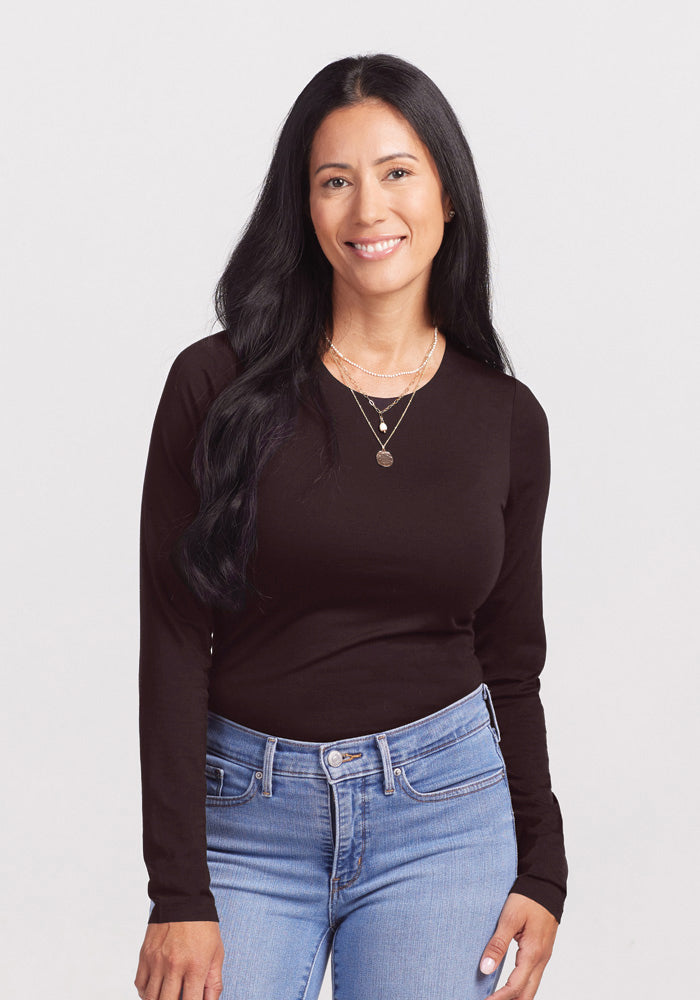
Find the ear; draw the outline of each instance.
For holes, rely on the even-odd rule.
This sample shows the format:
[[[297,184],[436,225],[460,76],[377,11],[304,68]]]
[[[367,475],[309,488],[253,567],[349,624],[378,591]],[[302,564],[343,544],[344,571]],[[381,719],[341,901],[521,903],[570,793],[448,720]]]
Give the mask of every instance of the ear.
[[[450,223],[454,217],[454,209],[451,200],[447,194],[443,192],[442,198],[443,214],[444,223]]]

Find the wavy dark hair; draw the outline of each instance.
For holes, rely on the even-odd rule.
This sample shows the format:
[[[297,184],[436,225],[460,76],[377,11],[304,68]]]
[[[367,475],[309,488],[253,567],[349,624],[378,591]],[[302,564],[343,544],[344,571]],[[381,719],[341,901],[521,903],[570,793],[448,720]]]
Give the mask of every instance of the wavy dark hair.
[[[429,306],[434,322],[454,346],[485,364],[514,374],[512,364],[492,322],[487,228],[481,192],[470,149],[453,109],[434,82],[417,67],[392,55],[378,54],[340,59],[321,69],[301,92],[284,121],[257,203],[216,287],[215,308],[237,360],[236,378],[213,401],[198,435],[191,470],[200,498],[199,513],[178,540],[173,552],[175,564],[192,592],[206,604],[237,612],[255,588],[246,573],[256,545],[257,479],[260,469],[293,429],[295,414],[303,397],[321,416],[327,428],[323,464],[326,473],[339,461],[335,429],[318,383],[317,363],[324,330],[332,331],[332,269],[316,239],[309,212],[309,160],[312,141],[321,122],[332,110],[377,98],[394,107],[406,119],[433,156],[443,187],[456,211],[432,264],[429,286]]]

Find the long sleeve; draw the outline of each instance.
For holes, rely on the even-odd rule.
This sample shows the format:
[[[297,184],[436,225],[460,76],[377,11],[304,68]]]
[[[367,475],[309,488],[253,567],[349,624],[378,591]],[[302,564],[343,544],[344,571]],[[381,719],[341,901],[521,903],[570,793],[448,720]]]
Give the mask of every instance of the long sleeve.
[[[518,875],[511,891],[528,896],[547,908],[560,921],[563,910],[568,872],[560,807],[551,787],[544,712],[539,693],[546,652],[542,594],[542,535],[550,482],[550,456],[548,423],[544,410],[528,387],[514,378],[510,447],[510,485],[504,513],[506,539],[504,557],[497,583],[475,616],[475,648],[492,694],[512,798],[518,848]]]
[[[144,478],[140,527],[140,610],[139,721],[141,763],[144,858],[149,875],[148,894],[155,904],[148,923],[191,920],[218,920],[207,863],[205,803],[205,766],[208,681],[212,643],[212,611],[195,598],[170,561],[170,548],[183,529],[196,515],[199,505],[190,470],[196,435],[213,392],[209,377],[201,364],[201,344],[196,353],[191,346],[180,353],[172,364],[155,416]]]

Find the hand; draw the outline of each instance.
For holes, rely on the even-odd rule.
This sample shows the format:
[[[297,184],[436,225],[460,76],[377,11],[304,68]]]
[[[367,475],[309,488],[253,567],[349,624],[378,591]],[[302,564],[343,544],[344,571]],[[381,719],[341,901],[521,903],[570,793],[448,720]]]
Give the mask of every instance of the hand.
[[[510,893],[503,907],[496,930],[483,953],[480,965],[481,972],[486,974],[491,973],[504,957],[513,938],[518,942],[515,965],[505,985],[485,999],[488,1000],[532,1000],[539,986],[545,967],[551,956],[559,924],[555,917],[543,906],[530,898],[518,893]]]
[[[134,984],[141,1000],[218,1000],[223,990],[222,973],[224,951],[218,921],[185,921],[149,924],[139,956],[139,962]]]

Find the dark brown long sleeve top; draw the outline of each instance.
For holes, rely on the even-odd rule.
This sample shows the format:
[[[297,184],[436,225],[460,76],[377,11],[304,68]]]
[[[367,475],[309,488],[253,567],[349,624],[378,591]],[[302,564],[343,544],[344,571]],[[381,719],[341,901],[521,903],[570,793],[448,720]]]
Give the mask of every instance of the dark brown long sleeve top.
[[[542,602],[541,539],[551,478],[547,415],[530,389],[516,378],[469,357],[449,341],[437,372],[416,394],[389,446],[395,462],[388,470],[376,464],[378,446],[350,391],[319,361],[321,384],[336,421],[341,458],[340,474],[317,481],[324,428],[309,406],[300,405],[294,433],[262,468],[258,488],[257,550],[252,567],[253,580],[265,599],[250,601],[239,615],[226,614],[201,604],[190,592],[169,560],[170,547],[200,506],[190,472],[195,439],[210,403],[236,375],[236,360],[223,331],[194,342],[178,354],[169,371],[155,417],[147,459],[141,508],[139,709],[144,855],[154,907],[148,922],[218,919],[206,861],[205,768],[207,710],[277,737],[320,742],[383,731],[426,716],[487,682],[492,694],[512,798],[518,848],[518,874],[512,889],[540,902],[560,921],[566,894],[567,872],[560,807],[551,787],[544,714],[539,692],[546,647]],[[404,408],[403,401],[392,410],[391,429]]]

